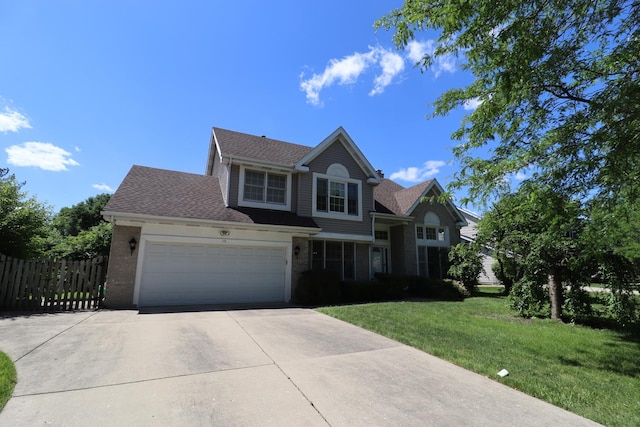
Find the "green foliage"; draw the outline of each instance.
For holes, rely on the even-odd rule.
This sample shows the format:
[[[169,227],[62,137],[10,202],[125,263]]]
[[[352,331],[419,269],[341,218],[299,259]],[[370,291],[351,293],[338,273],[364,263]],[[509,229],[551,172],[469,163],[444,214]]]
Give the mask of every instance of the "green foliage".
[[[433,116],[446,115],[472,100],[481,100],[481,105],[465,117],[453,137],[462,142],[453,150],[462,167],[456,177],[455,187],[468,186],[470,201],[486,200],[508,185],[506,176],[531,167],[534,179],[570,194],[612,196],[627,188],[637,188],[640,181],[640,84],[638,62],[640,55],[640,2],[629,0],[520,1],[504,2],[477,0],[472,3],[460,0],[411,0],[378,21],[375,26],[395,30],[393,37],[398,48],[405,48],[418,31],[435,30],[440,34],[431,51],[419,62],[422,67],[428,68],[439,58],[449,55],[454,56],[462,68],[471,72],[473,80],[467,87],[448,90],[435,101]],[[488,150],[489,156],[478,156]]]
[[[624,327],[628,327],[637,324],[640,319],[640,307],[637,298],[627,289],[618,289],[607,294],[606,301],[606,309],[608,314],[620,325]]]
[[[101,194],[94,197],[90,197],[84,201],[70,207],[62,208],[58,214],[53,218],[53,229],[51,233],[49,255],[58,258],[89,259],[98,256],[108,256],[109,254],[112,232],[112,224],[106,222],[102,217],[101,212],[111,196],[110,194]]]
[[[468,295],[464,290],[457,286],[450,280],[428,278],[420,276],[391,274],[376,273],[376,279],[382,282],[389,283],[390,289],[404,289],[405,293],[410,297],[426,298],[438,300],[462,300]]]
[[[591,299],[589,293],[579,285],[575,285],[570,287],[568,291],[565,295],[563,309],[564,316],[572,322],[587,321],[591,318],[594,313],[591,303]]]
[[[585,245],[581,235],[584,220],[581,204],[562,193],[543,185],[539,185],[532,182],[526,182],[515,192],[504,195],[479,222],[477,241],[494,249],[495,255],[502,268],[501,276],[527,284],[540,282],[542,277],[550,276],[561,283],[556,287],[558,294],[549,292],[551,316],[559,320],[561,316],[563,282],[581,283],[582,278],[589,276],[591,265],[584,258]],[[537,309],[530,299],[540,293],[526,291],[530,286],[523,287],[521,283],[517,292],[511,292],[515,306],[520,313],[529,313],[529,307]],[[521,302],[514,302],[520,295],[527,300]],[[505,288],[510,284],[505,281]]]
[[[337,304],[340,300],[340,291],[339,276],[336,272],[325,270],[310,270],[302,272],[299,279],[293,295],[293,301],[299,304],[310,306]]]
[[[509,295],[508,299],[510,307],[517,312],[520,316],[529,318],[532,317],[547,317],[549,313],[549,307],[548,303],[549,299],[548,292],[545,288],[543,282],[527,279],[522,279],[514,284]]]
[[[27,193],[20,191],[24,183],[18,182],[14,174],[9,175],[9,169],[0,168],[0,252],[8,256],[19,258],[30,258],[42,255],[48,234],[50,219],[50,209],[45,205],[41,203],[34,197],[27,198]]]
[[[377,280],[363,280],[361,281],[342,281],[340,284],[341,295],[340,302],[345,303],[366,302],[385,301],[391,299],[398,299],[402,297],[402,293],[393,297],[388,284]]]
[[[17,381],[17,375],[14,364],[6,354],[0,351],[0,412],[12,395],[15,386]]]
[[[54,217],[53,221],[55,228],[59,231],[62,236],[77,236],[80,232],[88,230],[104,222],[101,212],[106,204],[111,198],[111,194],[100,194],[94,197],[89,197],[84,201],[70,207],[63,207],[58,214]]]
[[[449,252],[450,267],[447,274],[452,278],[462,283],[469,293],[473,293],[477,289],[478,278],[483,268],[480,248],[474,243],[468,244],[459,244],[452,247]]]
[[[112,232],[112,223],[103,222],[86,230],[82,230],[76,235],[69,235],[60,239],[49,251],[50,255],[55,258],[90,259],[99,256],[108,256],[109,254]]]

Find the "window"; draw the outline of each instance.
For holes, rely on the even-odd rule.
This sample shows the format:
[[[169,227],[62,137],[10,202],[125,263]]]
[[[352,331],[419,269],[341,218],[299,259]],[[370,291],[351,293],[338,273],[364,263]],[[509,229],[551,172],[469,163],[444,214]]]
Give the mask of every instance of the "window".
[[[314,197],[313,199],[314,203],[313,210],[315,216],[328,217],[338,217],[344,219],[361,220],[361,186],[359,181],[340,177],[331,177],[326,175],[314,174],[314,182],[313,187]]]
[[[265,207],[274,209],[289,210],[289,199],[288,195],[289,175],[285,174],[256,170],[248,169],[241,168],[240,183],[239,205],[243,206],[258,207]]]
[[[449,266],[448,259],[448,248],[442,247],[418,246],[418,273],[420,276],[432,278],[443,278],[448,270]]]
[[[314,240],[312,243],[312,254],[311,265],[312,269],[324,269],[337,272],[342,279],[355,279],[356,262],[355,251],[355,242],[350,242],[332,241]]]
[[[389,240],[388,231],[384,230],[375,230],[374,236],[375,238],[375,240]]]

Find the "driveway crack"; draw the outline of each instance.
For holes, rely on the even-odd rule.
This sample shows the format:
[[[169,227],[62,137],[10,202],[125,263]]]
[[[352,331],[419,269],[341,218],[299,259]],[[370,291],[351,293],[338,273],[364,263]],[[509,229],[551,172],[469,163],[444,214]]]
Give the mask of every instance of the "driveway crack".
[[[332,426],[329,422],[319,409],[315,405],[314,403],[283,369],[260,344],[248,330],[234,317],[230,311],[225,311],[229,316],[247,335],[263,353],[266,356],[271,360],[273,365],[279,370],[303,397],[323,420],[328,426]]]
[[[43,346],[57,337],[86,321],[97,314],[97,310],[89,316],[73,324],[59,332],[55,334],[46,340],[36,346],[24,354],[13,361],[15,363],[19,361],[33,352]]]

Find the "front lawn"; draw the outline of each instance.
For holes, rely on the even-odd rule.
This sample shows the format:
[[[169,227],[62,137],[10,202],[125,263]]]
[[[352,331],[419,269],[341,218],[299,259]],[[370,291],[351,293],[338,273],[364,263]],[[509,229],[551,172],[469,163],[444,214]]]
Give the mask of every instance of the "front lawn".
[[[640,344],[638,339],[621,332],[559,323],[550,320],[517,318],[508,307],[505,298],[493,293],[484,293],[461,302],[394,302],[320,308],[319,311],[389,337],[501,382],[531,395],[608,426],[640,425]],[[503,367],[509,371],[509,376],[501,378],[496,375]]]
[[[0,412],[11,396],[17,379],[15,367],[10,358],[4,353],[0,351]]]

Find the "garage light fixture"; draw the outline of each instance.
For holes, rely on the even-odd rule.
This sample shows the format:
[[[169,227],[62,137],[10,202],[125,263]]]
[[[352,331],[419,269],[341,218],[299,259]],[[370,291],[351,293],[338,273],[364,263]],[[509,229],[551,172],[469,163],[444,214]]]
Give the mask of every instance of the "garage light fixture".
[[[294,249],[294,253],[296,257],[297,259],[298,257],[298,256],[301,250],[300,246],[297,245]]]
[[[135,238],[136,237],[132,237],[129,241],[129,245],[131,253],[131,255],[132,255],[136,248],[137,242]]]

